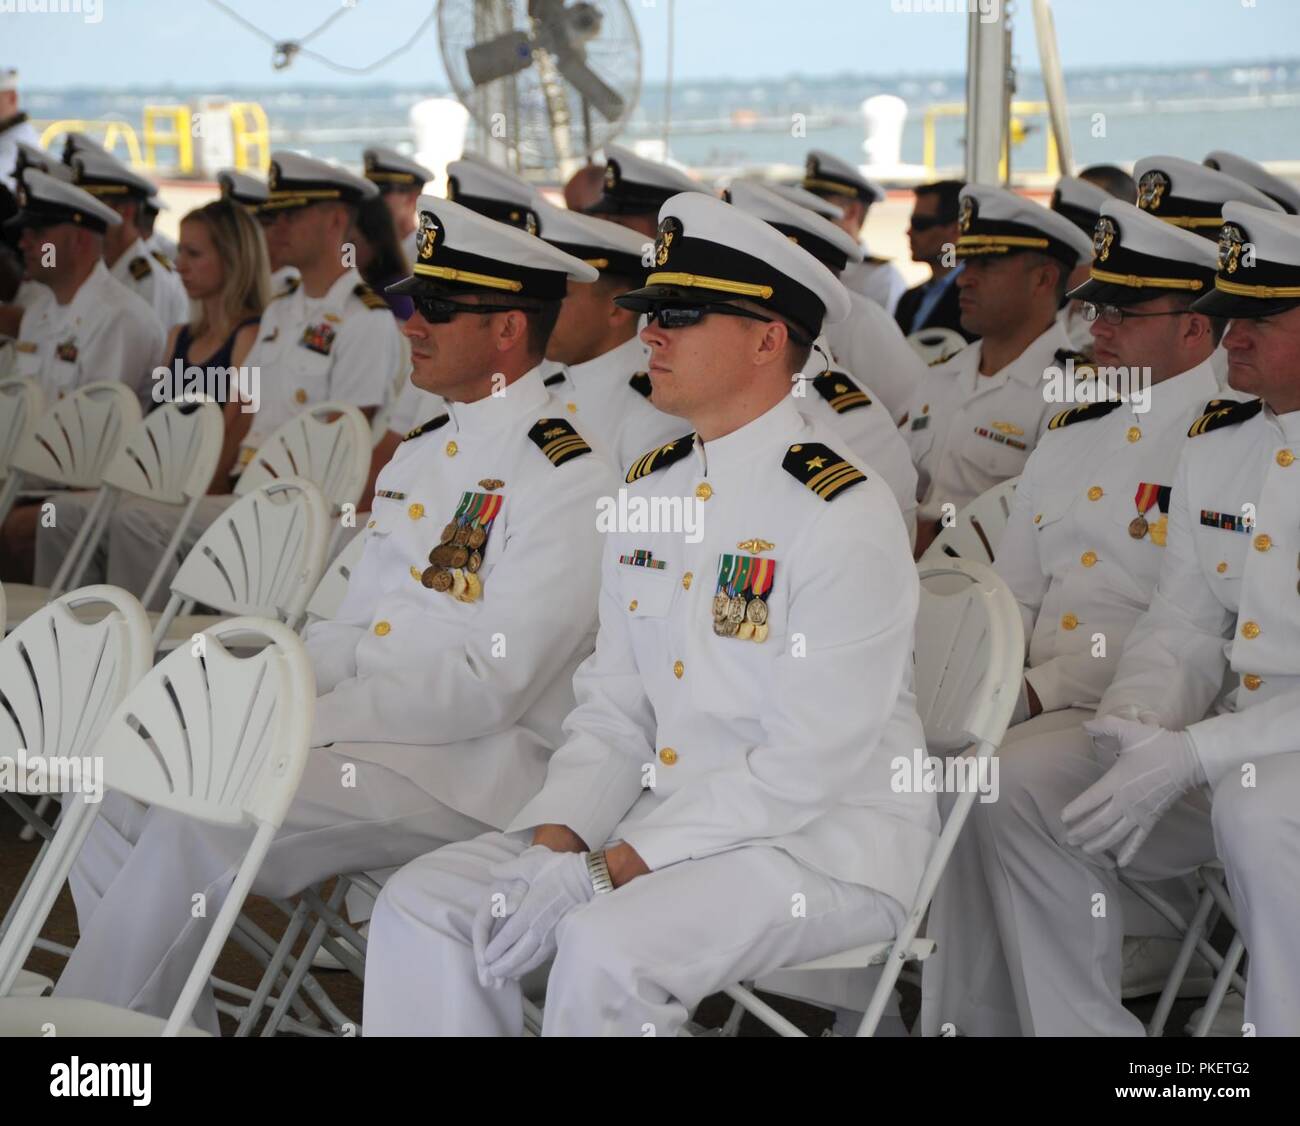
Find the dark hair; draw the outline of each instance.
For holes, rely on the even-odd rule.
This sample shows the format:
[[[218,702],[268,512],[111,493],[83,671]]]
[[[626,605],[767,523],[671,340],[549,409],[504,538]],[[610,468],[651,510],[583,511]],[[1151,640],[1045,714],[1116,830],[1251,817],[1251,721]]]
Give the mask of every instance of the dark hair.
[[[510,295],[484,292],[477,295],[479,304],[492,305],[522,306],[528,325],[527,345],[530,353],[542,358],[561,311],[561,301],[514,297]]]
[[[956,180],[944,180],[931,183],[919,185],[914,188],[914,193],[917,197],[933,195],[938,197],[938,210],[937,217],[945,223],[954,222],[958,219],[960,191],[966,186],[964,182]]]
[[[358,272],[371,287],[381,291],[383,286],[409,274],[409,266],[404,255],[391,214],[381,195],[377,195],[356,205],[354,223],[355,230],[371,247],[373,254],[370,262]]]
[[[1114,164],[1099,164],[1087,167],[1079,172],[1078,178],[1091,183],[1119,199],[1130,204],[1135,204],[1137,197],[1137,184],[1133,177]]]
[[[1201,313],[1199,315],[1206,317],[1210,325],[1211,338],[1215,346],[1219,345],[1226,330],[1228,322],[1228,318]],[[1200,296],[1188,293],[1170,293],[1163,295],[1168,297],[1177,309],[1190,309],[1194,301]]]
[[[1057,306],[1064,304],[1069,286],[1068,282],[1072,269],[1060,258],[1047,254],[1030,250],[1023,252],[1024,257],[1033,261],[1034,265],[1050,265],[1056,268],[1056,280],[1055,285]]]

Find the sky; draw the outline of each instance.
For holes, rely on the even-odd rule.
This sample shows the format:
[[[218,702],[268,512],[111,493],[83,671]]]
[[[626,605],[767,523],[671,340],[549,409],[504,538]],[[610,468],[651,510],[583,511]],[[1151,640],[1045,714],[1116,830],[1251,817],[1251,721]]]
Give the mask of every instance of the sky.
[[[239,85],[331,85],[343,90],[355,83],[446,87],[435,24],[424,31],[410,51],[364,79],[340,74],[301,56],[285,72],[272,71],[269,46],[207,0],[0,0],[0,66],[19,66],[24,86],[35,88],[208,86],[214,94]],[[643,73],[648,81],[662,80],[666,73],[669,11],[674,10],[676,78],[750,79],[798,73],[814,76],[844,73],[893,75],[916,71],[962,72],[965,65],[965,16],[922,9],[997,4],[994,0],[627,0],[642,39]],[[1300,56],[1300,0],[1055,0],[1053,7],[1064,68],[1254,62]],[[279,39],[301,38],[340,8],[347,9],[310,46],[340,63],[364,67],[407,39],[435,6],[430,0],[227,0],[228,6]],[[1018,0],[1014,44],[1020,67],[1038,70],[1029,0]],[[467,6],[471,0],[443,0]]]

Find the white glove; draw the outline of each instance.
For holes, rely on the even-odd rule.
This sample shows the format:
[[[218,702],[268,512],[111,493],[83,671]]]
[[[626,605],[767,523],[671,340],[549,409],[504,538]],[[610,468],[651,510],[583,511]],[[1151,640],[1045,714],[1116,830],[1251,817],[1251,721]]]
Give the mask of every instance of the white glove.
[[[1185,792],[1206,781],[1190,737],[1183,733],[1112,717],[1085,725],[1120,741],[1120,756],[1111,770],[1063,809],[1062,817],[1067,827],[1066,841],[1090,854],[1115,849],[1117,867],[1128,865],[1158,821]]]
[[[571,910],[591,900],[595,893],[586,864],[587,853],[558,852],[543,846],[532,846],[513,860],[491,867],[488,873],[505,887],[505,914],[493,915],[491,894],[479,909],[473,924],[473,943],[480,984],[499,988],[508,980],[515,980],[548,961],[556,952],[555,928],[563,917]]]
[[[1118,728],[1110,724],[1109,720],[1118,719],[1151,727],[1162,727],[1161,717],[1136,705],[1125,705],[1104,716],[1098,716],[1082,725],[1091,737],[1094,761],[1107,768],[1114,764],[1123,748]]]

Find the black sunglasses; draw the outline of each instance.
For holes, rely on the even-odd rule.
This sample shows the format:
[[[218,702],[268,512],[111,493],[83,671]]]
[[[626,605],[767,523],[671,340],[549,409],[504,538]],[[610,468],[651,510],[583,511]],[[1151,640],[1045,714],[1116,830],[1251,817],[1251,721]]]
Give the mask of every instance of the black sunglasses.
[[[431,324],[446,324],[459,313],[486,315],[513,310],[529,312],[533,310],[517,305],[486,305],[464,304],[446,298],[426,296],[412,296],[412,302],[415,309],[424,320]]]
[[[951,219],[938,216],[913,215],[910,220],[910,229],[920,232],[952,223],[956,221],[955,217]]]
[[[666,304],[655,305],[645,311],[650,323],[658,323],[663,329],[678,329],[696,325],[707,315],[712,314],[745,318],[767,323],[774,323],[774,319],[733,305],[719,304],[678,305]],[[790,336],[797,344],[804,345],[809,342],[791,330]]]

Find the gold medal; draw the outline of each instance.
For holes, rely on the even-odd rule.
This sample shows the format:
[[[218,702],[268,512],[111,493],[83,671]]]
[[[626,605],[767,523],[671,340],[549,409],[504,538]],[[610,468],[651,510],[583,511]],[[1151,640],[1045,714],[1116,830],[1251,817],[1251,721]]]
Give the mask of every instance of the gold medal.
[[[447,524],[442,531],[440,538],[440,544],[446,545],[451,543],[457,530],[457,526],[454,521]]]
[[[469,560],[470,554],[467,548],[462,546],[456,546],[452,550],[449,566],[455,569],[464,567]]]
[[[451,589],[453,581],[450,572],[441,568],[433,567],[425,571],[422,577],[422,582],[431,589],[438,592],[445,592]]]
[[[724,622],[720,623],[718,631],[722,637],[732,637],[736,636],[741,622],[728,617]]]
[[[714,617],[713,626],[713,630],[716,635],[724,637],[728,635],[728,630],[729,622],[725,617],[721,618]]]
[[[468,546],[473,549],[481,548],[487,539],[487,534],[482,528],[476,527],[470,530],[467,541]]]
[[[768,618],[768,609],[765,602],[760,597],[754,597],[749,603],[746,609],[746,621],[756,626],[764,625]]]
[[[459,527],[454,534],[452,543],[456,546],[461,547],[468,545],[470,537],[470,532],[468,528],[464,527]]]
[[[754,634],[755,628],[754,624],[749,621],[744,621],[737,626],[736,636],[740,639],[752,639]]]
[[[1168,520],[1167,515],[1162,515],[1150,529],[1150,537],[1152,542],[1157,546],[1164,547],[1167,541],[1167,530]]]
[[[481,581],[476,574],[470,573],[466,577],[467,591],[464,600],[470,602],[476,601],[481,597],[483,588]]]
[[[472,575],[476,573],[480,568],[482,564],[482,556],[479,551],[475,550],[470,553],[469,558],[465,565],[468,572]]]
[[[730,597],[723,591],[719,591],[715,596],[713,600],[712,609],[713,618],[715,622],[722,622],[726,620],[728,615],[730,604]]]
[[[461,570],[456,570],[452,572],[452,581],[451,591],[452,595],[459,600],[463,600],[463,596],[467,588],[467,581],[465,572]]]
[[[738,626],[745,618],[746,606],[746,601],[743,595],[735,595],[730,601],[728,612],[728,621],[734,623]]]
[[[1144,516],[1139,515],[1132,520],[1128,527],[1128,532],[1131,537],[1136,540],[1140,540],[1147,534],[1149,527],[1148,522]]]
[[[436,567],[443,568],[450,566],[455,550],[452,546],[444,544],[434,548],[429,555],[429,562]]]
[[[765,624],[760,624],[755,626],[752,640],[758,643],[761,643],[767,640],[769,633],[769,626]]]

